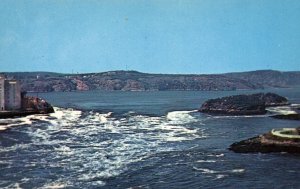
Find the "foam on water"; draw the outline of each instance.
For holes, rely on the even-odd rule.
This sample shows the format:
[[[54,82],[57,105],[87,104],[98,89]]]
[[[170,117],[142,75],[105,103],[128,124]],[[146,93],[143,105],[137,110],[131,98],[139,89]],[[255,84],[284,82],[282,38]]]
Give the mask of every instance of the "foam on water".
[[[300,108],[300,104],[290,104],[291,108],[292,107]]]
[[[0,132],[6,130],[8,127],[5,125],[0,125]]]
[[[174,150],[180,147],[176,145],[167,145],[167,143],[181,141],[193,140],[199,138],[206,138],[205,129],[201,127],[202,122],[191,115],[196,111],[179,111],[169,112],[166,116],[156,117],[141,115],[133,115],[120,118],[114,118],[112,113],[84,112],[77,110],[59,108],[55,107],[55,112],[47,116],[35,116],[19,118],[19,123],[32,125],[25,131],[31,138],[32,144],[20,145],[15,145],[3,150],[12,151],[22,148],[29,148],[33,145],[39,146],[36,153],[48,154],[38,159],[47,167],[58,167],[73,177],[61,178],[45,183],[44,188],[72,186],[72,181],[81,182],[88,182],[93,185],[97,186],[101,186],[105,184],[105,179],[116,176],[127,170],[127,166],[132,163],[140,161],[155,153]],[[197,127],[188,127],[189,123],[197,123]],[[60,160],[54,164],[50,161],[54,159]],[[37,162],[27,162],[29,163],[40,164]]]
[[[275,114],[283,114],[281,115],[293,114],[298,113],[291,107],[296,107],[297,105],[295,104],[291,106],[287,106],[271,107],[267,108],[268,111]]]
[[[36,116],[33,115],[29,115],[29,116],[18,118],[2,119],[0,119],[0,132],[3,131],[7,130],[9,128],[16,126],[26,125],[30,125],[32,124],[32,120],[30,120]]]
[[[197,110],[192,110],[194,111],[173,111],[168,113],[167,115],[167,119],[168,119],[174,124],[184,124],[188,123],[195,122],[198,120],[194,118],[194,117],[190,115],[190,113],[197,112]]]
[[[201,168],[194,167],[192,168],[198,171],[200,171],[204,174],[214,174],[219,172],[214,170],[209,169]]]
[[[42,188],[45,189],[60,189],[68,187],[69,186],[64,183],[54,182],[53,183],[49,183],[43,186]]]
[[[217,158],[221,157],[224,157],[224,154],[209,154],[208,156],[215,157],[219,157]]]
[[[22,189],[22,187],[20,187],[20,183],[14,183],[16,184],[12,184],[6,187],[3,187],[3,189]]]
[[[214,163],[218,161],[214,160],[199,160],[196,162],[201,163]]]
[[[62,127],[67,126],[71,126],[78,121],[78,120],[82,113],[82,111],[76,110],[70,108],[68,109],[64,109],[56,107],[55,108],[55,113],[50,114],[50,117],[55,118],[57,119],[49,120],[49,121],[51,124],[56,126],[58,125]]]
[[[16,144],[10,147],[2,148],[1,147],[0,152],[6,152],[15,151],[19,149],[28,149],[30,148],[30,144]],[[4,163],[6,162],[1,162]]]
[[[193,166],[193,169],[197,171],[199,171],[202,173],[200,174],[208,175],[208,177],[214,176],[216,180],[217,179],[221,179],[230,175],[231,174],[241,174],[245,172],[245,169],[241,169],[225,170],[221,171],[205,168],[204,168]]]
[[[235,173],[241,173],[245,172],[245,169],[232,169],[234,170],[230,170],[230,172]]]

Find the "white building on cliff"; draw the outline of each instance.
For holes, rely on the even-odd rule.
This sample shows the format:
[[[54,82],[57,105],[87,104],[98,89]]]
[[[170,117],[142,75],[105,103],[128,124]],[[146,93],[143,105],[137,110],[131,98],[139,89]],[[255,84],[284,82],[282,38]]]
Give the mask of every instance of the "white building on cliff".
[[[21,108],[21,91],[20,82],[17,80],[12,80],[6,79],[4,75],[0,75],[0,111],[7,111],[20,110]]]

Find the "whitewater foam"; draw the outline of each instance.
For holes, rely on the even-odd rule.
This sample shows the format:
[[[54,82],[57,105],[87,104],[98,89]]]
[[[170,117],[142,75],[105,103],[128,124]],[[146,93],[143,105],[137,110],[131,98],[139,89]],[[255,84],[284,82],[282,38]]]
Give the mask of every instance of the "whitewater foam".
[[[0,131],[4,131],[11,127],[26,125],[31,125],[33,123],[32,120],[35,116],[36,115],[29,115],[29,116],[17,118],[4,119],[0,120]]]
[[[45,185],[40,188],[41,189],[59,189],[66,188],[70,186],[69,184],[62,181],[53,181],[55,182],[50,182],[45,184]]]
[[[234,170],[230,170],[230,172],[235,173],[241,173],[245,172],[245,169],[232,169]]]
[[[190,113],[197,112],[197,110],[192,110],[194,111],[173,111],[168,113],[166,117],[167,117],[167,119],[171,121],[172,124],[185,124],[193,122],[195,122],[198,120],[196,119],[191,115],[190,114]]]
[[[226,156],[222,153],[220,154],[210,154],[207,156],[216,157],[221,157]]]
[[[212,174],[219,173],[219,171],[217,171],[209,169],[201,168],[194,167],[192,168],[198,171],[200,171],[204,174]]]
[[[216,178],[214,179],[221,179],[230,175],[231,174],[240,174],[245,172],[245,169],[236,169],[230,170],[218,171],[206,168],[200,168],[193,166],[193,169],[197,171],[200,171],[202,174],[210,176],[211,175],[212,175]]]
[[[170,112],[165,116],[157,117],[133,114],[124,118],[114,118],[112,112],[104,113],[92,112],[83,112],[78,110],[61,108],[55,107],[55,112],[48,116],[42,115],[27,117],[18,119],[19,123],[32,125],[25,131],[31,138],[32,143],[42,147],[38,149],[38,153],[46,154],[38,161],[43,162],[44,166],[53,167],[59,167],[68,173],[77,173],[72,176],[80,182],[89,182],[97,186],[103,186],[105,183],[105,179],[116,176],[127,170],[127,166],[132,163],[140,161],[153,153],[176,150],[177,145],[164,145],[169,142],[174,142],[192,140],[206,137],[204,133],[205,129],[200,127],[201,121],[192,115],[196,111],[178,111]],[[52,182],[44,184],[44,188],[67,187],[72,187],[72,183],[67,176]],[[60,159],[60,163],[54,164],[48,163],[48,158],[53,159]],[[187,127],[188,123],[193,123],[197,122],[198,127]],[[19,148],[27,146],[16,146],[4,149],[13,151],[13,148]],[[32,144],[28,144],[28,148]],[[38,162],[33,163],[38,164]]]
[[[218,161],[214,160],[199,160],[196,162],[201,163],[214,163]]]
[[[271,107],[267,108],[268,111],[274,114],[288,115],[289,114],[294,114],[298,113],[294,110],[293,109],[292,107],[298,106],[296,105],[292,106],[287,106]]]

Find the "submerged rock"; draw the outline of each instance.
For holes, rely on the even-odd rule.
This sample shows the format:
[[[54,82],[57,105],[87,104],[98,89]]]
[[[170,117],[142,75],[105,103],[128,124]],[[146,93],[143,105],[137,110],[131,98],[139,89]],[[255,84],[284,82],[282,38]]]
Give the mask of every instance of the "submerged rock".
[[[272,130],[271,132],[258,136],[249,139],[234,143],[228,149],[238,153],[253,153],[258,152],[262,153],[279,152],[296,153],[300,153],[300,141],[299,128],[295,129],[290,128],[288,129],[276,130]]]
[[[288,105],[288,101],[286,98],[273,93],[256,93],[258,94],[244,95],[237,95],[209,100],[202,104],[202,105],[199,111],[201,112],[208,113],[232,115],[256,115],[263,114],[267,113],[265,108],[271,106],[277,106]]]

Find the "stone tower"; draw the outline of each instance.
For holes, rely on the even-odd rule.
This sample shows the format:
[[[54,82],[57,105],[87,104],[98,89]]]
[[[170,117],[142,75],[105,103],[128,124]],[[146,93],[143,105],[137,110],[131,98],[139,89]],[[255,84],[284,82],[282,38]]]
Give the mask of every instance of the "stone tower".
[[[21,108],[21,91],[20,82],[17,80],[15,80],[5,79],[5,76],[0,74],[0,111],[13,111],[20,110]]]
[[[20,110],[21,108],[21,93],[20,82],[17,80],[5,80],[5,110]]]

